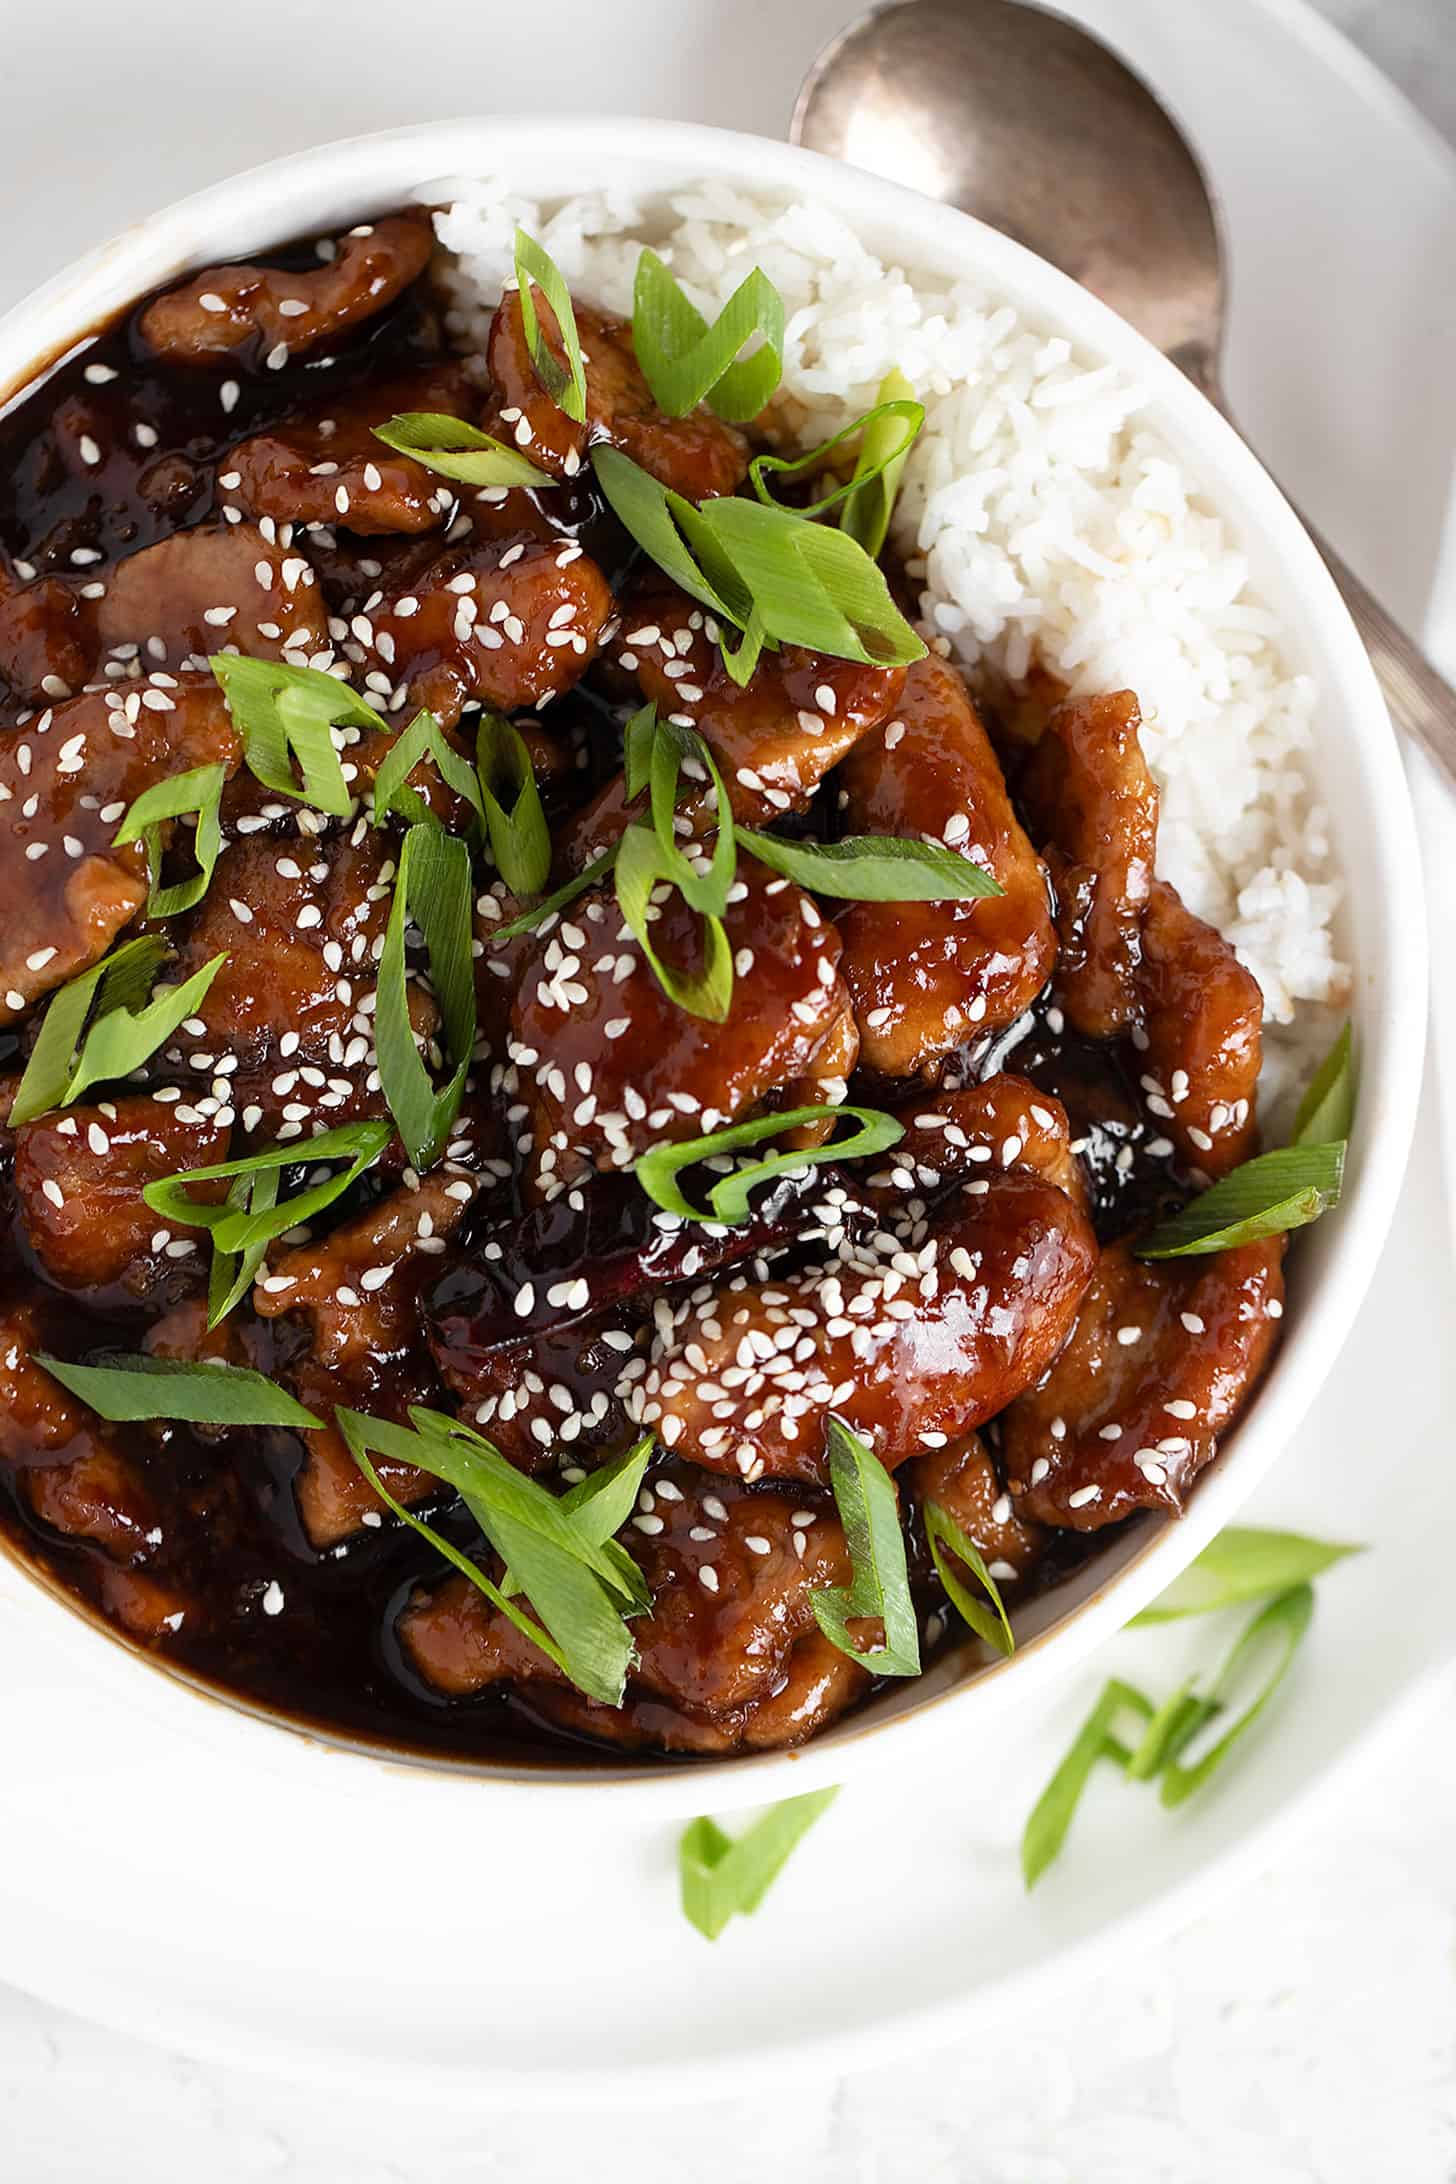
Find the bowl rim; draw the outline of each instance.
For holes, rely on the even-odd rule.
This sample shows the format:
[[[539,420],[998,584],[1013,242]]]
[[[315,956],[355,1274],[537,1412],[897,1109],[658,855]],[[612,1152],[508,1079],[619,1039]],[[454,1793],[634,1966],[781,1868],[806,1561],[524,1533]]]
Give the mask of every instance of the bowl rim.
[[[1005,1659],[981,1665],[889,1714],[855,1713],[800,1750],[689,1761],[662,1757],[581,1767],[519,1766],[380,1746],[296,1722],[177,1668],[106,1623],[7,1542],[0,1542],[0,1583],[21,1574],[19,1604],[39,1621],[38,1639],[87,1648],[89,1672],[158,1722],[280,1773],[318,1776],[320,1760],[368,1762],[376,1794],[534,1796],[628,1792],[652,1815],[759,1804],[846,1779],[864,1765],[923,1755],[953,1707],[964,1727],[1064,1673],[1159,1592],[1230,1517],[1272,1465],[1349,1331],[1385,1240],[1407,1161],[1422,1073],[1427,995],[1425,923],[1416,833],[1397,746],[1372,667],[1332,579],[1291,507],[1236,432],[1180,372],[1097,299],[1015,242],[959,211],[881,178],[772,139],[665,119],[478,115],[416,124],[313,146],[248,169],[156,211],[64,268],[0,318],[0,406],[33,383],[114,312],[184,271],[300,232],[411,200],[440,203],[453,177],[503,172],[522,193],[556,197],[603,186],[603,176],[641,194],[720,180],[760,196],[803,198],[828,207],[900,265],[994,288],[1103,363],[1116,363],[1146,384],[1151,412],[1200,488],[1297,600],[1323,689],[1322,711],[1348,716],[1333,738],[1362,798],[1377,908],[1367,1007],[1381,1034],[1365,1051],[1351,1175],[1326,1269],[1292,1323],[1233,1445],[1202,1478],[1184,1517],[1144,1522],[1089,1593]]]

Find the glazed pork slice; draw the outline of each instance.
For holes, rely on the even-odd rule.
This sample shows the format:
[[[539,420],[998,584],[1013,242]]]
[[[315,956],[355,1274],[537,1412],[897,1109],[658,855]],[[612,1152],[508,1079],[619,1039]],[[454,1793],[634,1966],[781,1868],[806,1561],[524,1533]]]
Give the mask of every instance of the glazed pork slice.
[[[1087,1532],[1117,1522],[1143,1507],[1180,1513],[1191,1485],[1256,1386],[1273,1352],[1283,1309],[1283,1236],[1224,1252],[1180,1261],[1139,1261],[1126,1241],[1104,1250],[1064,1347],[1042,1380],[1012,1404],[1001,1422],[1003,1464],[1018,1512],[1027,1519]]]
[[[1263,1003],[1261,988],[1220,932],[1188,911],[1171,884],[1155,881],[1143,923],[1138,985],[1141,1021],[1132,1031],[1148,1110],[1162,1124],[1183,1160],[1205,1177],[1215,1181],[1257,1151],[1256,1097],[1261,1064]]]
[[[979,1551],[993,1580],[1004,1594],[1012,1596],[1032,1578],[1048,1543],[1045,1528],[1024,1516],[1010,1497],[981,1436],[973,1432],[917,1456],[906,1465],[903,1479],[912,1499],[922,1507],[932,1502],[942,1509]],[[970,1572],[956,1572],[973,1596],[979,1590]]]
[[[144,790],[169,775],[214,762],[234,773],[241,756],[241,744],[213,678],[152,676],[140,685],[88,694],[47,710],[0,742],[0,1021],[13,1021],[43,995],[96,963],[148,898],[146,852],[141,845],[113,848],[114,837],[129,806]]]
[[[156,356],[183,366],[273,369],[358,325],[384,309],[426,268],[434,244],[428,213],[409,211],[354,228],[313,268],[282,270],[235,264],[212,267],[154,298],[141,313],[137,330],[141,340]]]
[[[874,1171],[857,1178],[871,1201],[887,1212],[923,1212],[925,1203],[952,1183],[989,1177],[999,1169],[1020,1169],[1040,1176],[1063,1191],[1085,1210],[1088,1195],[1081,1167],[1071,1148],[1071,1127],[1063,1103],[1021,1077],[999,1072],[973,1086],[921,1098],[893,1111],[905,1133]]]
[[[840,775],[846,831],[924,838],[956,850],[991,870],[1005,892],[998,898],[902,903],[854,902],[837,913],[844,943],[843,974],[854,1001],[865,1065],[890,1077],[928,1073],[969,1036],[1015,1021],[1050,976],[1056,946],[1044,871],[1011,807],[998,762],[959,674],[933,654],[910,667],[893,719],[859,740],[844,762]]]
[[[530,1139],[517,1142],[537,1189],[551,1190],[591,1167],[624,1167],[654,1144],[702,1135],[728,1124],[807,1072],[842,1017],[846,995],[837,975],[839,935],[802,890],[742,857],[723,924],[736,961],[730,1012],[721,1024],[690,1014],[667,996],[609,896],[595,892],[574,903],[529,959],[514,1003],[508,1056],[517,1073]],[[661,914],[652,929],[656,953],[681,969],[690,965],[699,922],[677,892],[662,888]]]
[[[1065,1193],[1026,1173],[1009,1170],[963,1187],[906,1236],[887,1230],[806,1271],[764,1281],[724,1280],[706,1301],[683,1305],[657,1338],[649,1371],[632,1389],[633,1418],[676,1453],[704,1467],[753,1480],[766,1476],[826,1483],[828,1418],[836,1414],[892,1468],[936,1439],[960,1436],[993,1416],[1038,1378],[1062,1345],[1096,1261],[1096,1248],[1087,1218]]]
[[[456,488],[446,479],[377,439],[373,428],[404,412],[432,412],[465,417],[479,401],[461,366],[446,363],[330,396],[275,424],[231,450],[219,482],[231,502],[255,516],[305,525],[340,526],[355,534],[419,534],[442,529],[455,505]]]
[[[1139,744],[1140,708],[1131,690],[1062,704],[1052,714],[1017,787],[1031,832],[1048,864],[1057,899],[1056,994],[1073,1026],[1091,1038],[1107,1038],[1129,1029],[1139,1015],[1137,980],[1143,920],[1152,884],[1158,821],[1158,795]]]
[[[329,645],[326,607],[306,555],[281,542],[275,527],[242,523],[205,525],[174,533],[110,566],[99,579],[106,587],[95,609],[100,642],[114,653],[138,652],[148,667],[197,665],[225,649],[268,658],[287,656],[302,664]]]
[[[65,1537],[88,1542],[121,1564],[143,1562],[158,1538],[155,1510],[139,1472],[87,1406],[74,1398],[33,1359],[33,1353],[46,1350],[32,1305],[10,1305],[0,1317],[0,1461],[15,1472],[20,1500],[40,1524]]]
[[[96,662],[98,641],[94,608],[78,584],[49,574],[23,584],[13,581],[0,563],[0,680],[15,705],[41,705],[71,697],[89,681]]]
[[[227,1159],[230,1127],[216,1106],[206,1114],[180,1097],[175,1088],[162,1088],[161,1096],[137,1092],[44,1116],[16,1130],[14,1184],[22,1231],[47,1279],[62,1289],[84,1291],[117,1286],[137,1299],[170,1299],[205,1274],[207,1255],[200,1230],[159,1220],[141,1197],[146,1184]]]
[[[494,316],[487,343],[487,365],[495,396],[486,428],[553,476],[570,479],[581,469],[590,443],[604,439],[622,450],[658,480],[693,501],[735,492],[747,473],[749,449],[742,435],[701,407],[683,418],[669,418],[658,408],[637,363],[630,326],[586,306],[574,305],[586,381],[586,420],[579,425],[565,415],[539,384],[527,345],[518,291],[505,294]],[[537,292],[536,306],[546,342],[561,362],[565,354],[550,304]]]
[[[822,779],[870,732],[896,714],[907,670],[867,665],[789,646],[763,654],[747,686],[735,684],[708,629],[704,610],[681,593],[665,589],[629,599],[624,606],[613,656],[665,716],[699,730],[719,763],[737,819],[759,825],[790,812],[805,811]]]
[[[462,1577],[413,1598],[399,1622],[399,1636],[416,1670],[439,1692],[459,1698],[506,1680],[524,1688],[553,1718],[613,1743],[704,1751],[801,1741],[867,1689],[868,1674],[827,1646],[813,1618],[812,1591],[848,1582],[851,1564],[834,1505],[811,1496],[771,1491],[748,1492],[734,1482],[708,1479],[688,1466],[672,1464],[654,1472],[623,1538],[654,1595],[652,1611],[630,1624],[638,1653],[622,1709],[604,1707],[563,1686],[552,1664]]]
[[[478,702],[502,711],[547,704],[574,686],[589,666],[614,609],[605,575],[578,545],[532,539],[471,542],[448,551],[389,595],[372,595],[352,621],[344,652],[365,670],[366,687],[392,711],[427,706],[445,727],[453,726],[467,703]]]
[[[253,1305],[264,1320],[303,1315],[309,1328],[309,1347],[283,1373],[299,1400],[326,1422],[301,1434],[306,1453],[293,1487],[301,1521],[312,1545],[327,1548],[355,1532],[382,1507],[332,1422],[331,1409],[337,1404],[404,1421],[410,1402],[435,1403],[440,1392],[421,1337],[420,1298],[480,1185],[481,1178],[451,1163],[407,1182],[320,1239],[273,1251],[254,1284]],[[396,1498],[409,1502],[439,1490],[433,1476],[408,1466],[384,1463],[379,1472]]]
[[[393,846],[361,819],[345,834],[309,844],[253,838],[229,846],[219,858],[208,894],[175,928],[179,959],[170,975],[179,983],[224,950],[228,957],[197,1009],[162,1050],[162,1065],[230,1099],[244,1134],[297,1135],[385,1111],[374,1055],[373,997],[392,895]]]

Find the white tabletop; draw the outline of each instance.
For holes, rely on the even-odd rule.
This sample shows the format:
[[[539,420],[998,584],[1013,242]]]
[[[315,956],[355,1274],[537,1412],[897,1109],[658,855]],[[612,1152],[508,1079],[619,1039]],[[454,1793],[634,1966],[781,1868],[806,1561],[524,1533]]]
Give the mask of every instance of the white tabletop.
[[[587,2163],[597,2184],[649,2184],[685,2173],[696,2184],[735,2184],[760,2172],[818,2184],[1212,2184],[1449,2184],[1456,2171],[1456,1860],[1456,1689],[1392,1725],[1318,1805],[1313,1824],[1272,1852],[1264,1874],[1164,1947],[1005,2018],[992,2038],[770,2102],[753,2093],[705,2108],[577,2119],[403,2110],[386,2084],[369,2100],[324,2095],[141,2046],[0,1988],[0,2178],[19,2184],[88,2184],[101,2174],[165,2184],[299,2177],[313,2184],[453,2184],[462,2179],[552,2184]],[[19,182],[23,220],[7,224],[1,302],[112,226],[212,176],[297,143],[420,116],[514,103],[510,60],[493,83],[452,76],[442,38],[379,60],[373,97],[330,97],[329,47],[354,35],[349,12],[311,0],[233,0],[224,40],[205,39],[197,0],[60,0],[6,24],[0,137],[23,108],[53,111],[58,134],[52,159]],[[1456,23],[1452,0],[1318,0],[1455,139]],[[809,53],[850,8],[836,0],[733,0],[738,35],[718,50],[711,31],[681,48],[707,70],[741,70],[740,54],[773,39]],[[1394,553],[1384,584],[1392,603],[1413,607],[1427,583],[1436,538],[1429,523],[1408,564]],[[153,87],[182,81],[176,55],[207,44],[207,108],[185,116]],[[713,119],[771,127],[744,83],[715,99]],[[613,35],[631,41],[635,16],[666,20],[654,0],[617,0]],[[249,40],[248,23],[295,24],[296,55],[276,36]],[[645,70],[643,109],[664,111],[660,78]],[[1338,536],[1339,509],[1293,481]],[[538,21],[561,47],[561,9],[542,8]],[[216,81],[214,53],[236,52],[234,76]],[[591,83],[576,79],[570,102],[590,104]],[[494,17],[501,0],[460,0]],[[76,1916],[85,1917],[85,1875],[78,1875]],[[1211,0],[1166,0],[1174,14]]]

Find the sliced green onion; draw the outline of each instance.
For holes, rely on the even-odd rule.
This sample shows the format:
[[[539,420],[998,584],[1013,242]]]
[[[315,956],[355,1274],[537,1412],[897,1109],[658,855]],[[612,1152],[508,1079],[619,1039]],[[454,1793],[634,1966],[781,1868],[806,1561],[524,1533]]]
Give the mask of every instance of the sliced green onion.
[[[143,1185],[142,1197],[149,1209],[179,1224],[207,1230],[224,1267],[214,1267],[209,1296],[209,1325],[214,1325],[229,1311],[248,1286],[271,1241],[308,1221],[338,1200],[380,1156],[394,1135],[390,1124],[380,1119],[344,1124],[311,1138],[284,1141],[238,1159],[187,1171]],[[344,1162],[339,1171],[279,1203],[277,1197],[278,1170]],[[225,1180],[234,1185],[221,1204],[199,1202],[190,1194],[196,1184]],[[240,1272],[231,1262],[239,1255],[245,1263]]]
[[[407,455],[429,469],[456,481],[478,487],[551,487],[557,480],[527,460],[523,454],[460,418],[432,411],[395,414],[386,424],[372,427],[373,436],[395,451]]]
[[[864,1107],[817,1104],[769,1114],[695,1139],[657,1146],[637,1160],[634,1171],[645,1192],[658,1206],[687,1220],[732,1225],[750,1218],[749,1193],[759,1182],[825,1162],[867,1157],[893,1146],[904,1134],[904,1126],[882,1111]],[[829,1119],[850,1118],[863,1126],[848,1137],[806,1149],[780,1152],[735,1170],[711,1186],[705,1209],[690,1204],[676,1180],[682,1170],[796,1128]]]
[[[477,772],[492,855],[506,886],[518,895],[536,895],[544,887],[552,861],[550,837],[528,747],[513,723],[487,707],[481,712],[477,744]]]
[[[876,1675],[913,1676],[921,1667],[917,1618],[911,1594],[897,1497],[891,1478],[875,1453],[836,1416],[827,1422],[830,1483],[843,1525],[853,1572],[849,1587],[822,1588],[811,1593],[810,1602],[819,1628],[837,1649]],[[874,1651],[861,1650],[848,1630],[849,1621],[868,1618],[882,1620],[885,1643]]]
[[[14,1128],[55,1107],[73,1102],[88,1085],[128,1075],[145,1061],[197,1007],[227,957],[220,952],[180,987],[165,987],[142,1007],[168,946],[159,936],[142,936],[128,942],[58,991],[49,1005],[12,1105],[10,1121]]]
[[[812,519],[859,493],[868,499],[870,487],[893,467],[897,477],[924,422],[924,405],[908,396],[884,400],[809,452],[792,458],[765,452],[755,457],[749,467],[749,480],[758,499],[768,506],[779,506],[766,481],[769,473],[793,477],[817,471],[836,447],[863,434],[854,474],[811,503],[793,509],[801,518]],[[855,527],[841,520],[841,527],[859,538]],[[877,554],[878,547],[865,549]]]
[[[1232,1526],[1221,1531],[1153,1603],[1133,1618],[1129,1628],[1212,1612],[1230,1605],[1266,1598],[1313,1579],[1345,1557],[1365,1551],[1361,1546],[1324,1541],[1289,1531]]]
[[[1296,1147],[1323,1145],[1347,1139],[1354,1120],[1355,1094],[1352,1025],[1347,1021],[1318,1067],[1304,1095],[1296,1117],[1291,1142]]]
[[[1146,1723],[1153,1721],[1156,1709],[1144,1693],[1117,1678],[1109,1681],[1067,1753],[1043,1791],[1025,1825],[1021,1847],[1021,1861],[1025,1885],[1029,1890],[1058,1856],[1092,1772],[1100,1759],[1110,1758],[1125,1770],[1133,1756],[1114,1733],[1123,1713],[1131,1710]]]
[[[15,1128],[64,1103],[78,1056],[83,1031],[95,1002],[102,1009],[145,996],[169,948],[161,936],[143,936],[130,940],[60,988],[50,999],[8,1117]]]
[[[565,907],[605,876],[614,864],[617,849],[614,845],[590,861],[577,875],[532,907],[506,923],[489,931],[489,941],[491,945],[516,938],[536,928],[549,917]]]
[[[1223,1708],[1252,1658],[1268,1645],[1278,1649],[1275,1664],[1253,1700],[1211,1748],[1186,1767],[1175,1753],[1162,1768],[1160,1795],[1164,1807],[1176,1807],[1207,1781],[1237,1743],[1258,1720],[1286,1675],[1295,1653],[1308,1630],[1315,1604],[1311,1585],[1303,1583],[1276,1597],[1254,1617],[1236,1642],[1215,1679],[1207,1701],[1208,1714]]]
[[[728,793],[708,745],[695,731],[659,720],[649,759],[652,820],[661,852],[665,876],[699,914],[723,917],[736,873],[736,841]],[[685,759],[695,759],[707,772],[715,794],[718,825],[709,871],[701,874],[678,845],[674,823],[681,767]]]
[[[860,452],[850,490],[840,509],[839,527],[855,539],[869,556],[877,560],[887,537],[894,504],[914,433],[907,438],[898,435],[893,413],[896,404],[913,398],[913,389],[904,374],[894,367],[882,380],[879,390],[879,408],[866,419]],[[898,437],[899,445],[886,455],[886,449]]]
[[[591,450],[592,469],[605,498],[631,537],[678,586],[724,621],[746,630],[753,613],[753,598],[716,545],[703,511],[649,474],[618,449],[602,443]]]
[[[270,1236],[257,1233],[242,1251],[234,1254],[219,1248],[214,1234],[208,1289],[208,1328],[217,1327],[249,1292],[269,1249]],[[275,1167],[240,1175],[231,1183],[226,1202],[229,1209],[251,1214],[264,1214],[276,1206],[282,1172]]]
[[[1148,1260],[1214,1253],[1295,1229],[1312,1222],[1339,1203],[1346,1146],[1337,1144],[1293,1146],[1257,1156],[1231,1171],[1168,1220],[1159,1224],[1135,1246],[1137,1256]]]
[[[717,1023],[726,1020],[731,1006],[733,986],[733,953],[721,918],[712,914],[701,918],[701,965],[693,972],[682,972],[666,962],[658,953],[651,940],[649,913],[655,884],[671,877],[660,841],[652,828],[636,824],[628,826],[619,839],[614,862],[615,891],[619,908],[663,990],[674,1003],[692,1015]]]
[[[734,1841],[706,1815],[692,1821],[679,1838],[679,1866],[682,1910],[689,1922],[709,1940],[716,1940],[733,1917],[754,1914],[800,1841],[838,1795],[837,1785],[786,1800],[765,1811]]]
[[[806,520],[790,511],[745,500],[724,498],[708,502],[700,512],[701,520],[752,599],[766,639],[880,667],[909,664],[926,656],[926,648],[897,608],[879,566],[848,533]]]
[[[635,801],[649,785],[652,754],[657,732],[657,715],[655,703],[649,701],[628,722],[623,732],[623,766],[626,801]]]
[[[37,1352],[34,1361],[105,1420],[119,1422],[166,1420],[221,1426],[317,1427],[321,1421],[266,1375],[220,1361],[191,1363],[135,1354],[111,1356],[104,1365],[78,1365]]]
[[[290,665],[281,661],[224,653],[208,660],[244,742],[244,759],[253,775],[266,786],[333,816],[348,816],[354,803],[330,732],[334,725],[352,725],[390,733],[381,715],[342,680],[318,670]]]
[[[1187,1679],[1154,1712],[1139,1743],[1132,1749],[1126,1765],[1126,1776],[1131,1781],[1152,1781],[1184,1749],[1198,1731],[1218,1710],[1216,1703],[1195,1693],[1193,1679]]]
[[[395,738],[376,775],[372,795],[374,825],[381,825],[393,813],[414,824],[432,816],[418,795],[407,785],[409,775],[428,756],[449,788],[470,805],[483,824],[485,815],[480,785],[473,767],[450,743],[433,714],[423,709],[403,732]]]
[[[518,227],[515,234],[514,257],[525,337],[535,376],[548,397],[576,424],[586,422],[586,383],[580,340],[567,283],[544,247]],[[564,369],[553,354],[540,326],[532,288],[533,283],[541,289],[554,314],[567,362]]]
[[[757,416],[777,388],[781,376],[785,318],[782,297],[760,269],[754,268],[734,292],[710,328],[658,254],[645,248],[639,257],[634,284],[633,341],[637,359],[658,406],[672,417],[684,416],[705,399],[720,419],[741,424]],[[758,335],[763,344],[738,362],[740,350]]]
[[[834,897],[865,901],[930,901],[999,897],[1004,891],[991,873],[976,863],[943,846],[907,838],[857,835],[827,845],[795,841],[741,827],[737,829],[739,843],[761,862],[810,891]]]
[[[573,1486],[557,1502],[558,1509],[589,1544],[601,1548],[617,1574],[613,1586],[625,1615],[649,1612],[652,1601],[640,1568],[615,1537],[632,1515],[655,1441],[649,1433],[627,1450]],[[501,1589],[509,1597],[520,1589],[509,1571],[500,1579]]]
[[[131,804],[113,840],[113,847],[145,840],[149,858],[150,886],[146,916],[163,920],[194,906],[206,894],[221,847],[220,804],[227,769],[216,763],[192,769],[154,784]],[[163,855],[160,829],[163,822],[195,813],[196,819],[194,849],[198,870],[192,877],[165,888],[159,886]]]
[[[380,1081],[413,1166],[422,1171],[433,1165],[458,1113],[475,1039],[476,1001],[471,943],[472,886],[469,847],[431,821],[412,826],[404,837],[377,984],[375,1038]],[[449,1077],[437,1090],[417,1047],[409,1012],[404,933],[412,920],[424,937],[432,985],[439,1005]]]
[[[998,1587],[976,1545],[941,1505],[929,1500],[923,1505],[923,1520],[934,1563],[947,1595],[968,1627],[1003,1656],[1010,1656],[1016,1643]],[[951,1566],[946,1549],[970,1570],[991,1602],[991,1611],[964,1586]]]
[[[527,1639],[548,1655],[575,1686],[605,1705],[620,1706],[633,1653],[632,1639],[618,1605],[619,1563],[562,1509],[556,1498],[513,1466],[488,1442],[455,1419],[412,1408],[410,1429],[341,1408],[334,1415],[351,1453],[373,1485],[377,1481],[368,1457],[371,1450],[424,1469],[456,1489],[525,1594],[541,1624],[524,1615],[502,1589],[442,1537],[413,1519],[414,1526],[474,1582]]]
[[[66,1089],[65,1104],[73,1103],[89,1086],[127,1076],[142,1065],[185,1020],[195,1014],[216,975],[228,959],[226,952],[218,953],[180,986],[161,988],[147,1005],[134,1010],[125,999],[106,1007],[91,1026]]]

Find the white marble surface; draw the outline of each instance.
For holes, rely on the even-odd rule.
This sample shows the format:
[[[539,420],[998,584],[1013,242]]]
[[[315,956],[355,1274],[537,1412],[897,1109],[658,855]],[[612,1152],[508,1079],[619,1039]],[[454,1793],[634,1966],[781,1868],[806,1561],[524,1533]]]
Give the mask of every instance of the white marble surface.
[[[539,2114],[419,2113],[382,2087],[370,2101],[350,2101],[145,2048],[0,1988],[0,2177],[7,2184],[87,2184],[99,2174],[166,2184],[298,2177],[314,2184],[549,2184],[586,2163],[601,2184],[652,2184],[684,2173],[700,2184],[787,2173],[814,2184],[1224,2184],[1453,2184],[1456,2156],[1456,1684],[1411,1718],[1395,1722],[1321,1801],[1297,1843],[1286,1843],[1261,1875],[1161,1948],[1018,2012],[952,2051],[767,2103],[753,2093],[711,2106],[565,2122]],[[1456,135],[1456,7],[1451,0],[1322,0],[1322,11],[1359,41],[1448,134]],[[84,76],[88,0],[64,0],[16,25],[0,100],[90,102],[101,94]],[[70,254],[71,207],[99,190],[100,136],[45,180],[59,190],[61,241],[31,232],[20,250],[36,272]],[[121,133],[104,141],[121,197],[114,217],[162,197],[134,144]],[[140,54],[162,32],[186,35],[174,0],[133,0],[127,22]],[[314,125],[288,129],[295,141],[399,117],[332,110],[325,89]],[[435,98],[423,85],[417,112],[493,103],[478,90]],[[302,35],[336,34],[339,17],[298,0]],[[630,38],[631,4],[621,0],[616,35]],[[1167,0],[1171,7],[1218,6],[1220,0]],[[234,22],[247,22],[248,0],[234,0]],[[206,159],[199,174],[242,162]]]

